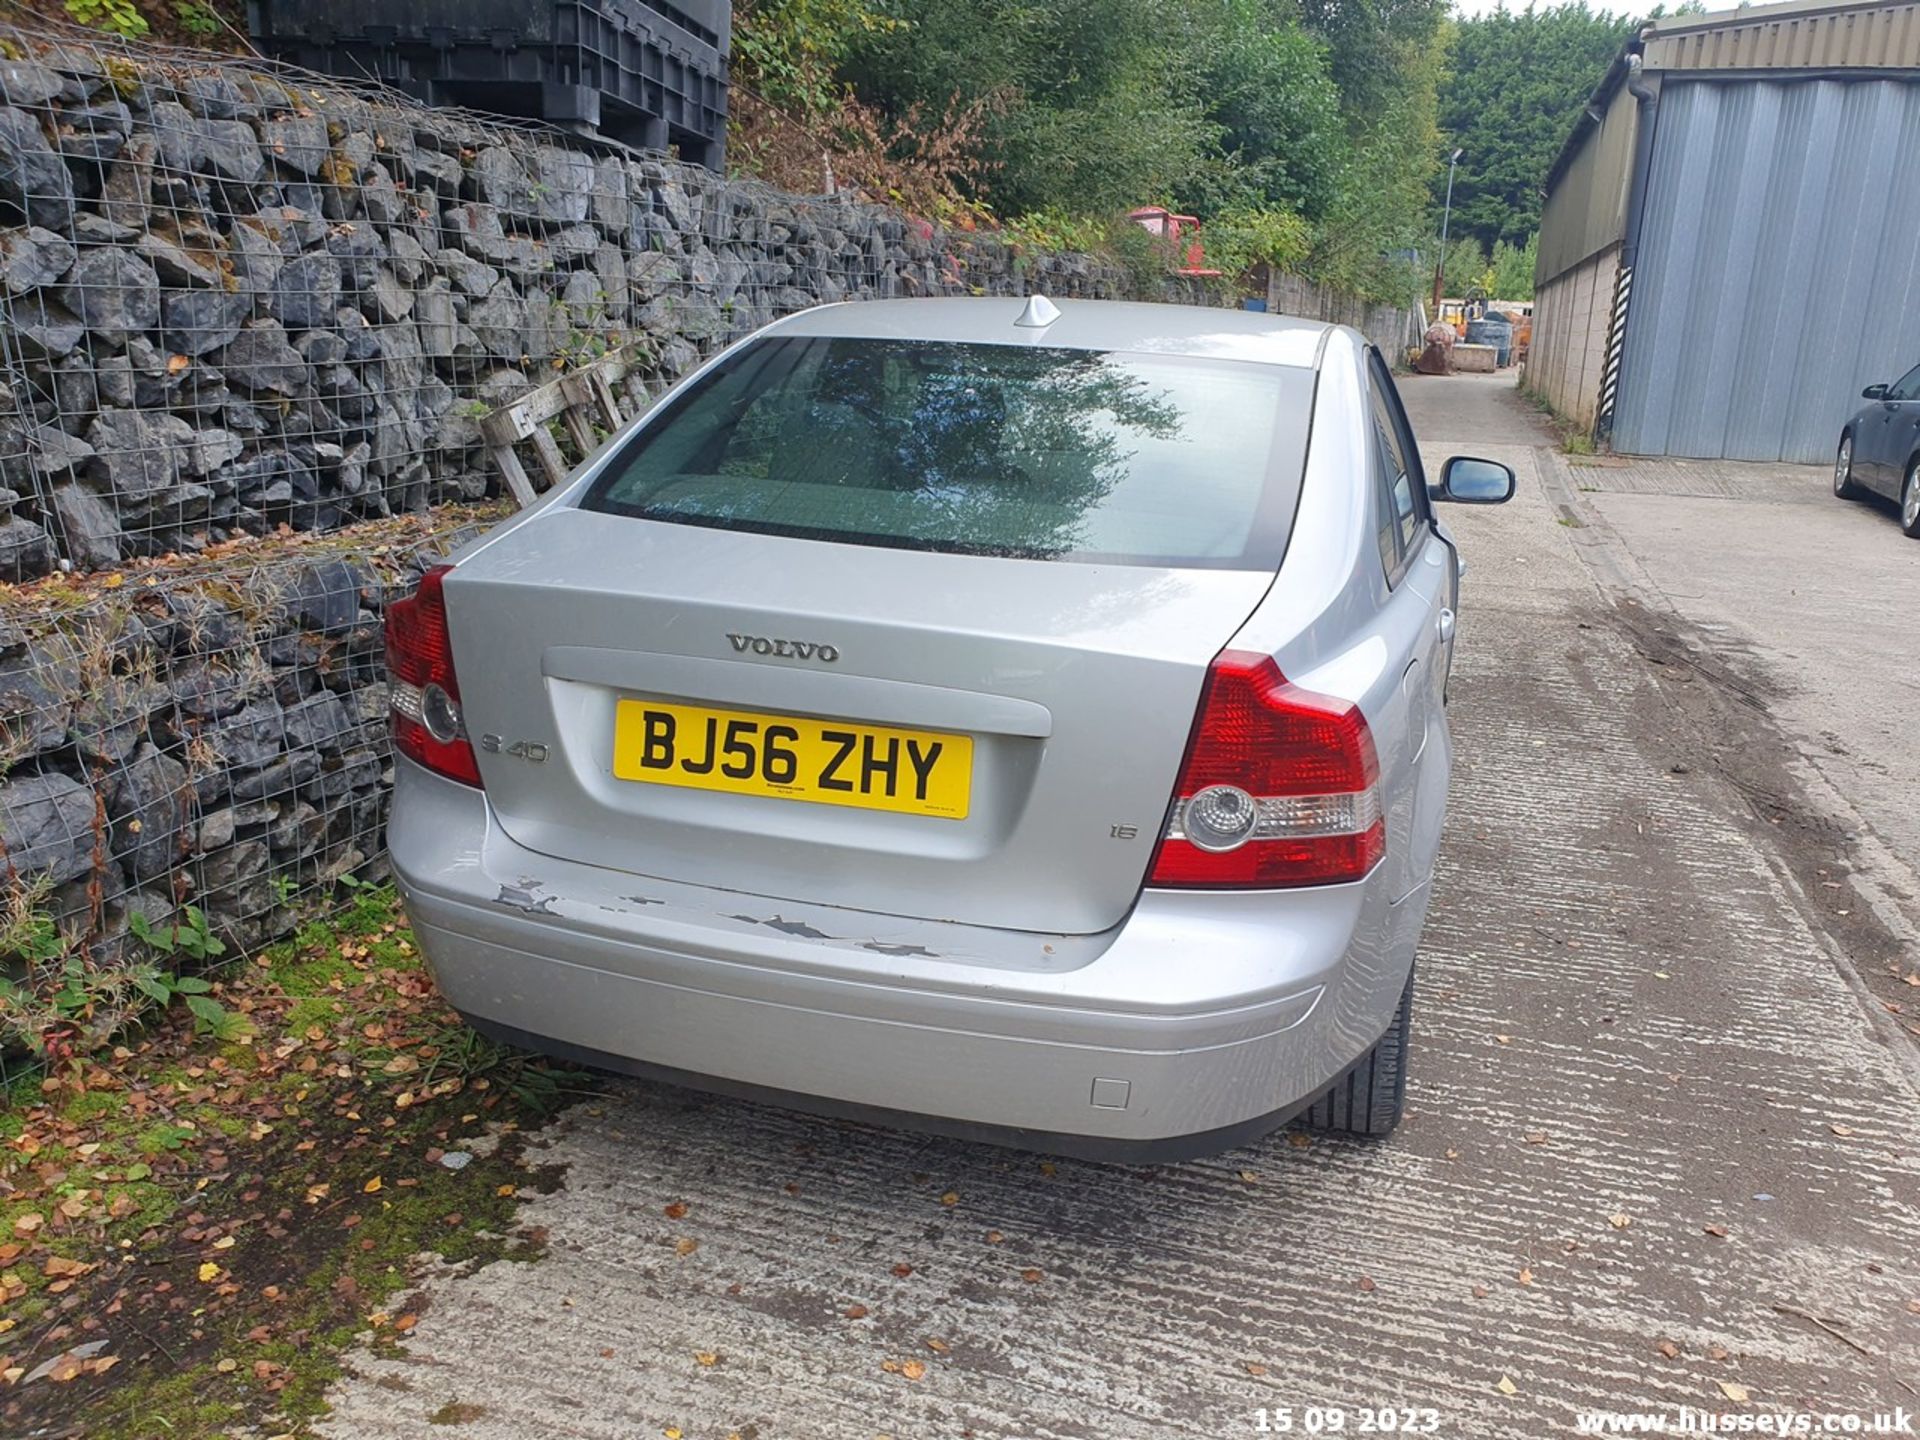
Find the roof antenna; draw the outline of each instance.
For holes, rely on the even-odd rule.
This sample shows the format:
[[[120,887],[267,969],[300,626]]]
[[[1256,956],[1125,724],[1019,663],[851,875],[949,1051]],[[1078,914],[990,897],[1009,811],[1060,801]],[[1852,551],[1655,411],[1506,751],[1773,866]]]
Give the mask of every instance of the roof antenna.
[[[1043,295],[1036,293],[1029,298],[1021,313],[1013,323],[1018,327],[1044,329],[1056,321],[1061,313],[1057,306]]]

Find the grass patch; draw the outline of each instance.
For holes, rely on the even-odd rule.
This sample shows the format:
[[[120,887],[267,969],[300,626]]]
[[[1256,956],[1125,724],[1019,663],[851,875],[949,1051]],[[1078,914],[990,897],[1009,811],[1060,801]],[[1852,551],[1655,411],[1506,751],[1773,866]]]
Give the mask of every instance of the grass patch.
[[[558,1178],[530,1166],[519,1131],[565,1102],[579,1078],[472,1034],[438,999],[390,890],[363,889],[339,918],[306,926],[294,940],[228,972],[216,988],[222,1003],[250,1022],[242,1042],[196,1033],[190,1018],[175,1011],[106,1054],[52,1075],[15,1081],[0,1107],[0,1435],[50,1430],[104,1440],[307,1433],[350,1345],[401,1346],[425,1302],[413,1295],[413,1259],[425,1251],[470,1264],[537,1256],[540,1237],[517,1233],[519,1194]],[[458,1170],[439,1162],[457,1149],[474,1157]],[[26,1376],[51,1359],[53,1372],[28,1384]]]

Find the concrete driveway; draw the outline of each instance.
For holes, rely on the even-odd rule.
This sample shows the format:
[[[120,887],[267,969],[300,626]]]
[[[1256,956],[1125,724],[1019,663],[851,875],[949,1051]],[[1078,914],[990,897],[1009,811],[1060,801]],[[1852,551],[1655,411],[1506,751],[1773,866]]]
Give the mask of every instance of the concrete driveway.
[[[806,1118],[740,1103],[623,1084],[557,1123],[535,1160],[564,1167],[564,1183],[525,1211],[548,1238],[544,1260],[432,1277],[404,1359],[359,1361],[323,1431],[336,1437],[445,1436],[434,1415],[477,1437],[1221,1437],[1275,1429],[1280,1407],[1345,1406],[1347,1433],[1362,1433],[1360,1408],[1431,1407],[1442,1435],[1533,1439],[1574,1433],[1580,1411],[1920,1409],[1920,1078],[1911,1041],[1847,957],[1852,916],[1808,888],[1821,856],[1707,757],[1730,738],[1695,669],[1661,660],[1562,482],[1547,473],[1549,439],[1506,383],[1461,377],[1406,385],[1429,462],[1467,450],[1513,463],[1522,493],[1509,508],[1448,515],[1470,559],[1453,704],[1460,758],[1451,827],[1421,963],[1411,1118],[1389,1143],[1283,1137],[1209,1161],[1148,1169],[1101,1167]],[[1770,714],[1742,705],[1743,745],[1792,749]],[[1775,786],[1783,815],[1811,804],[1783,769]]]

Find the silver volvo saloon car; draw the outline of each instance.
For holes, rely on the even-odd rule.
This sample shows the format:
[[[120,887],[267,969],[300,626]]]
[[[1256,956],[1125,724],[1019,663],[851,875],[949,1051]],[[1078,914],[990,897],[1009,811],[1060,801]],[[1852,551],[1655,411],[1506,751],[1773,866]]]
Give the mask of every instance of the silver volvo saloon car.
[[[1432,500],[1504,501],[1514,475],[1493,462],[1456,459],[1430,485],[1383,358],[1355,331],[1261,314],[1158,304],[942,299],[843,304],[792,315],[725,351],[600,449],[569,483],[432,571],[387,614],[397,779],[388,841],[408,911],[445,997],[479,1029],[551,1053],[692,1085],[1077,1155],[1172,1158],[1240,1144],[1292,1118],[1351,1134],[1385,1134],[1403,1108],[1415,955],[1442,828],[1451,757],[1446,698],[1460,564]]]

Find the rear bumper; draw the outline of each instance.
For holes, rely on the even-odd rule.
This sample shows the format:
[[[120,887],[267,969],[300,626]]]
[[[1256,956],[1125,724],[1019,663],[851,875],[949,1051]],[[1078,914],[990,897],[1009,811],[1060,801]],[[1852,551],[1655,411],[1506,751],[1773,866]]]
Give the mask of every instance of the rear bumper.
[[[482,1028],[606,1066],[823,1109],[901,1117],[906,1123],[1063,1151],[1131,1156],[1200,1153],[1242,1141],[1292,1115],[1370,1048],[1393,1017],[1424,909],[1425,889],[1392,906],[1378,880],[1308,891],[1231,894],[1147,891],[1124,924],[1099,936],[1028,935],[801,905],[645,878],[554,859],[517,846],[496,825],[484,795],[399,761],[389,845],[414,930],[447,1000]]]

